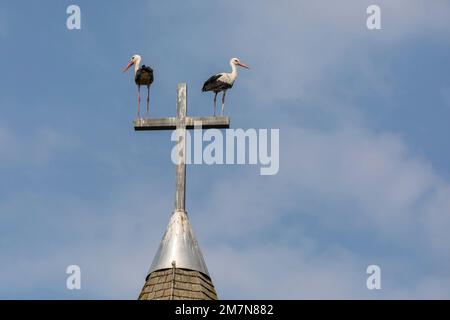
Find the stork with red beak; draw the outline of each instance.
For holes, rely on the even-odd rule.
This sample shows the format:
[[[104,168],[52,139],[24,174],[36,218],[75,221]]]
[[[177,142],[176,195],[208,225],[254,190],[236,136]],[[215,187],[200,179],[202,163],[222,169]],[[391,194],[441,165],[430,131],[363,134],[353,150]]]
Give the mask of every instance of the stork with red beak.
[[[140,120],[140,104],[141,100],[140,95],[140,86],[144,85],[147,86],[147,112],[146,114],[148,118],[150,107],[149,99],[150,91],[150,87],[154,80],[153,69],[147,66],[143,65],[140,67],[141,60],[141,56],[136,54],[132,56],[127,66],[123,69],[123,73],[127,71],[134,65],[135,82],[138,88],[138,117]]]
[[[245,65],[246,64],[240,62],[239,58],[231,58],[230,63],[232,69],[232,73],[220,73],[215,75],[211,77],[205,82],[201,91],[206,92],[211,91],[215,93],[214,100],[214,117],[216,114],[216,102],[217,96],[219,92],[223,92],[222,97],[222,106],[221,113],[223,117],[224,111],[225,98],[227,90],[232,88],[238,74],[237,70],[237,66],[240,66],[249,69],[249,66]]]

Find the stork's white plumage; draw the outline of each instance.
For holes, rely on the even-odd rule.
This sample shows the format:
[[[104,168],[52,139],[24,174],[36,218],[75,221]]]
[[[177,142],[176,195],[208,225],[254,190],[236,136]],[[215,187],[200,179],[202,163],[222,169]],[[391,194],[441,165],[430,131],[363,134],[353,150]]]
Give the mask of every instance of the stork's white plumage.
[[[230,65],[232,69],[232,73],[219,73],[211,77],[205,82],[201,91],[206,92],[211,91],[215,93],[214,100],[214,117],[216,114],[216,101],[218,92],[223,92],[222,99],[222,110],[221,114],[224,115],[224,110],[225,98],[227,90],[232,88],[236,79],[238,74],[237,70],[237,66],[240,66],[249,69],[249,66],[245,65],[246,64],[240,62],[239,58],[232,58],[230,61]]]

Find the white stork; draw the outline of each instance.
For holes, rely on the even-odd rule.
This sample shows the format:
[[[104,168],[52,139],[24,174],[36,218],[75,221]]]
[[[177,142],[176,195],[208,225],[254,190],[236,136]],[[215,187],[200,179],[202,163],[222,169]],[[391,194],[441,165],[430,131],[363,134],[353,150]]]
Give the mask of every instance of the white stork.
[[[147,111],[146,115],[149,116],[149,104],[150,86],[153,82],[154,78],[153,69],[148,66],[143,65],[140,68],[141,56],[136,54],[132,56],[127,66],[123,70],[125,73],[131,66],[135,65],[135,82],[138,88],[138,118],[140,118],[140,101],[141,103],[140,94],[140,86],[143,85],[147,86]]]
[[[228,89],[232,88],[238,74],[237,69],[237,65],[248,69],[250,67],[240,62],[239,58],[231,58],[230,63],[232,69],[232,73],[220,73],[215,75],[211,77],[205,82],[201,91],[206,92],[211,91],[215,93],[214,100],[214,117],[216,114],[216,102],[218,92],[223,92],[222,99],[222,110],[221,114],[224,115],[224,106],[226,93]]]

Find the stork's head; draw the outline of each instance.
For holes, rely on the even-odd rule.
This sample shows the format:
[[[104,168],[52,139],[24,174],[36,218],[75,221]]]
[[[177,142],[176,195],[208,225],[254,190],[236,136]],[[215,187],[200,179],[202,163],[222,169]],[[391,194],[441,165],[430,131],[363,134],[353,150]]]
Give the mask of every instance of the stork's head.
[[[123,69],[123,72],[125,72],[132,66],[136,64],[139,64],[141,60],[141,56],[136,54],[131,57],[129,62],[127,66]]]
[[[233,58],[230,60],[230,64],[239,66],[243,67],[247,69],[250,69],[249,66],[248,66],[240,61],[238,58]]]

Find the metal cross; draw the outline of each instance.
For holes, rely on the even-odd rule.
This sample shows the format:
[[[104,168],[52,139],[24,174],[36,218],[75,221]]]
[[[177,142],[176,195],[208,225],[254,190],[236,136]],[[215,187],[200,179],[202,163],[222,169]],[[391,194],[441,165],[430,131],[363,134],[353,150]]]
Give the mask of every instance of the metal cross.
[[[186,142],[185,137],[186,133],[186,129],[194,129],[194,124],[201,123],[202,129],[219,128],[229,128],[230,124],[230,118],[223,116],[187,117],[187,87],[186,83],[180,83],[177,87],[177,113],[176,117],[157,118],[139,119],[134,121],[135,131],[171,130],[179,129],[179,136],[182,141],[179,141],[177,154],[179,158],[176,167],[176,182],[175,205],[175,210],[185,211],[186,172],[185,157]]]

